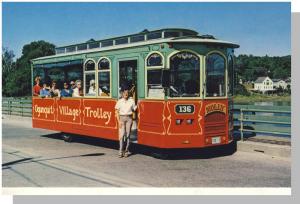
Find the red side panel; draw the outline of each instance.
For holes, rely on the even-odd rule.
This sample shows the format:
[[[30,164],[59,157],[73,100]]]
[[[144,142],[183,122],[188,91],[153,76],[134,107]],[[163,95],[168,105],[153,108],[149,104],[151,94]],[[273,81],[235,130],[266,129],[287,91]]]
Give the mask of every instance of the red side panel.
[[[174,100],[169,101],[159,100],[140,100],[138,104],[138,122],[137,131],[139,144],[163,148],[192,148],[226,144],[229,142],[228,135],[228,99],[220,100]],[[109,139],[118,140],[118,130],[114,108],[117,100],[109,99],[101,99],[67,98],[60,99],[58,98],[41,98],[33,97],[33,127],[48,129],[65,132]],[[192,109],[188,111],[184,110],[185,105]],[[220,138],[219,142],[216,143],[216,138]]]
[[[33,127],[37,128],[41,128],[48,129],[65,132],[85,135],[90,136],[101,137],[103,138],[117,140],[118,138],[117,124],[116,121],[114,108],[116,101],[112,100],[69,98],[65,98],[61,99],[57,98],[33,98],[32,102],[33,106]]]

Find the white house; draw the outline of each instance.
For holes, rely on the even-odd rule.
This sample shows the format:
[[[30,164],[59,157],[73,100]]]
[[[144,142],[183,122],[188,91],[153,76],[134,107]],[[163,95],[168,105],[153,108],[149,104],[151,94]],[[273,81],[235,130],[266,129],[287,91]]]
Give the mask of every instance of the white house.
[[[274,89],[277,88],[281,87],[283,89],[287,89],[287,84],[284,80],[280,79],[273,79],[273,83]]]
[[[254,83],[254,90],[263,92],[263,93],[267,91],[271,91],[275,90],[273,88],[273,81],[268,77],[258,77]]]

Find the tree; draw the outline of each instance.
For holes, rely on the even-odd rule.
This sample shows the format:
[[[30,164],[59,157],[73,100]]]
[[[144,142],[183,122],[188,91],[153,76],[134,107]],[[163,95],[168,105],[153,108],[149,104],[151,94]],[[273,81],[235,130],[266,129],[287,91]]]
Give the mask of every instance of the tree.
[[[31,64],[30,60],[36,58],[55,54],[55,47],[53,44],[43,41],[35,41],[25,45],[24,46],[22,50],[22,56],[16,60],[16,67],[13,72],[10,73],[9,81],[7,81],[6,86],[9,91],[7,94],[9,96],[27,96],[31,95],[32,86],[31,81]]]
[[[5,96],[7,95],[7,90],[8,92],[6,85],[7,83],[10,79],[10,72],[11,74],[14,70],[16,65],[14,61],[14,59],[15,55],[14,55],[13,51],[12,51],[7,48],[2,48],[2,82],[3,86],[2,87],[2,95]]]

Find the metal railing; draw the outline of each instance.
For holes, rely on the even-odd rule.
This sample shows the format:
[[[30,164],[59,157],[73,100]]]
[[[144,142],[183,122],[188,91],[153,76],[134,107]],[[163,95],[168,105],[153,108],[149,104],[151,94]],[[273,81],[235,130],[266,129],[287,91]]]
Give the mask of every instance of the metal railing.
[[[291,137],[291,110],[289,106],[261,106],[239,105],[235,105],[233,110],[234,112],[234,118],[235,124],[237,124],[239,129],[241,140],[244,140],[244,133],[248,132],[249,133],[257,133],[271,135],[279,135]]]
[[[31,117],[32,115],[32,103],[31,98],[2,98],[2,114],[11,115],[15,115],[25,117]]]

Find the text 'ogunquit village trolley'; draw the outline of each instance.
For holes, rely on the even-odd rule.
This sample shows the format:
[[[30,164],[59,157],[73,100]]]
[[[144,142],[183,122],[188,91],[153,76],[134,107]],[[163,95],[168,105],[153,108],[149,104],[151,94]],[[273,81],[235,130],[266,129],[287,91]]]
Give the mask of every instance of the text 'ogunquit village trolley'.
[[[53,130],[62,132],[67,139],[69,135],[82,135],[96,137],[118,141],[118,133],[119,129],[115,115],[115,104],[121,96],[121,88],[125,83],[131,87],[131,95],[138,106],[131,132],[131,140],[135,143],[161,149],[186,148],[200,148],[228,144],[232,141],[233,123],[232,103],[234,67],[233,62],[234,49],[240,46],[230,42],[215,39],[212,35],[200,35],[195,31],[187,29],[167,28],[153,31],[146,30],[135,34],[96,41],[92,39],[86,42],[62,47],[57,47],[55,55],[37,58],[32,60],[32,77],[41,76],[41,82],[56,80],[58,88],[62,89],[64,81],[72,81],[81,80],[83,87],[83,97],[46,97],[32,96],[32,119],[33,127]],[[90,92],[91,87],[95,87],[94,92]]]

